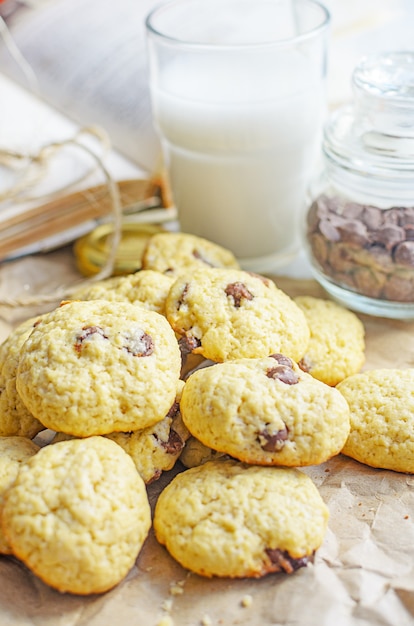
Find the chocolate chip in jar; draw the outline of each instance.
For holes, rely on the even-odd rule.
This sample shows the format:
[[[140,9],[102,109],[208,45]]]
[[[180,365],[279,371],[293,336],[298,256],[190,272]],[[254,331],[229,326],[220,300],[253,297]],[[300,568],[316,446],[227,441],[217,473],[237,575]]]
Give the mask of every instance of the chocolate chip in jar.
[[[352,80],[354,101],[333,112],[327,120],[324,129],[322,146],[324,170],[310,188],[311,200],[307,216],[305,239],[313,273],[324,289],[338,302],[354,310],[374,315],[400,319],[414,319],[414,296],[412,286],[414,278],[414,158],[404,147],[409,139],[409,130],[414,112],[413,102],[409,95],[414,63],[414,52],[391,52],[364,56],[354,69]]]
[[[355,211],[355,215],[359,214],[361,221],[353,220],[338,221],[338,217],[335,212],[335,219],[328,219],[325,212],[316,230],[309,234],[308,241],[313,260],[319,267],[321,271],[340,285],[345,286],[366,297],[401,302],[414,302],[412,291],[406,279],[396,278],[404,268],[412,267],[414,280],[414,241],[407,239],[407,231],[414,236],[414,229],[400,227],[396,222],[405,223],[404,217],[407,212],[407,219],[412,219],[412,206],[405,209],[401,207],[383,210],[361,206],[359,212]],[[334,211],[338,211],[338,198],[333,203]],[[323,201],[326,208],[326,196]],[[347,280],[343,279],[346,274]]]
[[[396,263],[400,265],[414,268],[414,241],[408,240],[402,242],[397,245],[394,251],[394,259]]]

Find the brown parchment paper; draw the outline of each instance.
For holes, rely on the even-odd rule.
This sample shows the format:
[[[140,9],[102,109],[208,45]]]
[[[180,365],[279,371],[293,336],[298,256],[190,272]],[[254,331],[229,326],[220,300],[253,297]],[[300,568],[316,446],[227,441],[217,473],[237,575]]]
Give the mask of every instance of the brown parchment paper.
[[[140,626],[157,626],[163,617],[170,616],[175,626],[255,625],[260,626],[288,625],[321,626],[404,626],[414,623],[414,476],[370,468],[340,455],[322,465],[304,469],[315,482],[330,510],[330,522],[324,543],[318,552],[314,564],[292,575],[276,574],[257,580],[236,580],[205,579],[181,569],[150,534],[133,569],[122,583],[106,594],[86,598],[60,594],[44,584],[12,557],[0,557],[0,626],[110,626],[117,625]],[[0,298],[47,292],[54,287],[79,279],[70,249],[0,265]],[[414,324],[361,316],[366,328],[366,362],[364,369],[382,367],[411,367],[414,363]],[[12,327],[27,317],[52,308],[52,304],[36,307],[11,309],[0,305],[0,339],[5,338]],[[313,281],[298,281],[277,277],[276,283],[290,295],[307,294],[325,297],[323,290]],[[151,502],[155,502],[159,491],[172,478],[173,471],[148,488]],[[251,603],[245,606],[243,599],[251,595]]]

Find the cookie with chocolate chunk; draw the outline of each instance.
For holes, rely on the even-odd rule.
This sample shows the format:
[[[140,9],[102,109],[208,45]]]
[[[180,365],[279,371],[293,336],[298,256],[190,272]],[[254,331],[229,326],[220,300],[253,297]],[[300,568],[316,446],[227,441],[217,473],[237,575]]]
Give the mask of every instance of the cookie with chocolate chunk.
[[[64,304],[45,316],[26,341],[22,350],[16,377],[17,390],[28,410],[47,428],[81,437],[123,431],[138,430],[162,421],[174,402],[181,369],[181,356],[175,335],[166,319],[158,313],[128,303],[97,301],[75,301]]]
[[[114,433],[105,435],[114,441],[124,449],[131,457],[139,473],[147,485],[159,479],[162,473],[173,468],[180,455],[189,436],[189,432],[182,420],[178,400],[172,406],[166,417],[156,424],[141,430],[124,433]]]
[[[352,312],[332,301],[308,296],[297,296],[295,301],[305,314],[310,330],[310,339],[306,351],[299,364],[302,369],[321,381],[333,386],[339,383],[343,379],[360,371],[365,361],[365,332],[363,324],[359,318]]]
[[[31,439],[44,429],[44,425],[34,417],[21,400],[16,388],[16,375],[22,347],[34,328],[41,321],[41,315],[24,321],[14,329],[0,346],[0,436],[5,437],[19,436]]]
[[[261,359],[242,359],[214,365],[194,372],[187,380],[182,393],[181,406],[182,418],[190,433],[206,446],[247,463],[262,465],[304,466],[322,463],[340,452],[349,434],[349,409],[346,401],[339,391],[303,372],[286,356],[279,354]]]
[[[244,465],[233,460],[215,462],[211,461],[178,474],[162,492],[155,507],[154,528],[157,539],[182,566],[200,575],[207,577],[213,576],[235,578],[260,577],[273,572],[283,572],[290,574],[312,561],[315,552],[322,544],[328,521],[328,510],[312,480],[305,474],[293,468],[274,468]]]
[[[303,357],[309,340],[309,328],[304,314],[291,298],[281,290],[269,279],[240,270],[220,269],[207,269],[180,276],[171,287],[166,302],[166,316],[174,330],[181,336],[180,344],[184,352],[199,354],[210,360],[217,362],[240,358],[264,357],[276,352],[282,352],[297,362]]]
[[[201,237],[185,233],[164,232],[153,235],[148,242],[142,257],[142,269],[153,270],[174,276],[190,270],[205,269],[210,267],[239,268],[239,264],[231,251]]]
[[[132,459],[138,472],[147,485],[159,479],[162,473],[173,468],[180,455],[189,436],[189,432],[183,423],[181,417],[179,405],[181,393],[184,382],[180,380],[176,399],[165,418],[156,424],[137,431],[111,433],[104,436],[120,445]],[[57,433],[51,443],[72,439],[72,436],[62,433]]]
[[[373,467],[414,474],[414,369],[408,369],[384,369],[370,370],[353,375],[341,382],[337,388],[349,404],[351,430],[342,452],[348,456],[360,462]]]
[[[71,299],[86,300],[100,300],[129,302],[165,315],[165,303],[166,297],[171,286],[174,281],[173,277],[150,270],[144,270],[125,276],[115,276],[95,283],[83,288],[74,294]]]

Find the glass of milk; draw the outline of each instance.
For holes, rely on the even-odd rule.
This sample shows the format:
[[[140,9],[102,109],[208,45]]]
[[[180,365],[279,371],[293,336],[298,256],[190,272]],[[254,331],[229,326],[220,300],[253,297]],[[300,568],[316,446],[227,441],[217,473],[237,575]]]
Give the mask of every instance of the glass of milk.
[[[150,72],[150,84],[154,121],[160,136],[174,202],[177,208],[181,231],[204,237],[232,250],[245,270],[267,273],[282,267],[294,259],[301,245],[301,227],[308,186],[318,160],[322,128],[325,116],[325,83],[329,13],[323,5],[314,0],[172,0],[153,10],[146,19]]]

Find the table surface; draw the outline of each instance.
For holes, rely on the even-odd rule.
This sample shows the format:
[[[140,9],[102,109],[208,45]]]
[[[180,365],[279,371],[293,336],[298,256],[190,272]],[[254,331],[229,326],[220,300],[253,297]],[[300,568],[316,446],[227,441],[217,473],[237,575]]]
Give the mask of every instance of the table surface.
[[[324,544],[317,554],[315,564],[292,576],[274,575],[255,581],[206,580],[188,573],[172,560],[150,534],[136,565],[123,583],[103,596],[85,598],[59,594],[42,583],[13,558],[0,557],[0,625],[8,626],[111,626],[115,623],[157,626],[164,615],[171,615],[175,626],[216,625],[253,625],[267,626],[297,624],[308,626],[400,626],[414,624],[414,478],[408,475],[369,468],[340,455],[320,466],[307,469],[330,508],[330,523]],[[381,49],[409,48],[412,44],[414,8],[413,0],[351,0],[347,2],[333,0],[327,3],[333,13],[333,37],[328,84],[331,107],[344,102],[350,95],[349,80],[352,68],[361,55]],[[12,308],[1,303],[4,298],[16,295],[42,293],[79,278],[70,248],[32,258],[25,258],[0,265],[0,341],[19,322],[46,309],[52,305]],[[0,131],[2,143],[29,147],[50,139],[64,128],[72,130],[76,127],[59,114],[52,113],[42,104],[36,104],[0,74]],[[413,366],[414,324],[363,316],[367,344],[365,368]],[[308,294],[324,297],[322,289],[310,277],[305,256],[299,255],[298,259],[274,278],[278,285],[291,295]],[[118,155],[110,155],[114,176],[139,175],[144,173]],[[171,474],[149,488],[152,503]],[[252,605],[243,607],[242,598],[251,595]],[[177,583],[184,593],[175,594]]]
[[[278,574],[255,580],[204,579],[186,571],[175,562],[150,534],[134,568],[121,584],[102,596],[82,597],[59,594],[44,584],[13,558],[0,557],[0,624],[17,626],[111,626],[115,623],[159,626],[162,616],[171,616],[174,626],[219,625],[253,625],[267,626],[295,624],[306,626],[332,626],[332,620],[342,626],[401,626],[414,623],[414,478],[408,475],[370,468],[339,454],[322,465],[303,469],[313,479],[330,510],[329,526],[323,545],[317,552],[314,564],[290,576]],[[387,367],[404,368],[413,366],[414,323],[361,316],[366,332],[366,369]],[[70,250],[63,250],[33,259],[23,259],[0,266],[0,297],[18,290],[19,278],[36,277],[38,293],[62,281],[74,280],[76,274]],[[323,290],[314,281],[275,277],[277,285],[291,296],[303,294],[324,297]],[[18,320],[40,312],[40,308],[11,309],[0,306],[3,324],[0,330],[4,336]],[[174,469],[148,488],[150,499],[153,505],[161,488],[174,476]],[[242,605],[245,596],[250,596],[251,606]]]

